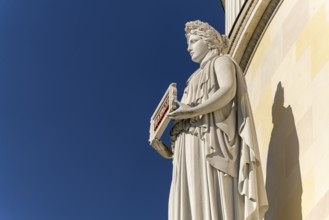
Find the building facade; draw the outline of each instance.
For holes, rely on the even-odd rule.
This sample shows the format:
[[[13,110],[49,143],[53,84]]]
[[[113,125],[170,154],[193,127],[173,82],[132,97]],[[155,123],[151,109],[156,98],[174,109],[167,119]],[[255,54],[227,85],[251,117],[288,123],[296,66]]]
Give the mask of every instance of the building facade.
[[[223,0],[222,4],[225,10],[226,22],[226,33],[231,41],[229,52],[239,63],[245,72],[257,133],[261,154],[268,198],[270,207],[264,220],[329,220],[329,84],[329,1],[325,0]]]

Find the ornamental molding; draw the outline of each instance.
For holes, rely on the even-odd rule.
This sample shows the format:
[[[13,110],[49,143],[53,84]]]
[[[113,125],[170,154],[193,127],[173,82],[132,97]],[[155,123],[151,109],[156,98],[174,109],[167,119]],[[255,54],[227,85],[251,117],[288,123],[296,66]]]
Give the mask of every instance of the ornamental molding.
[[[284,0],[247,0],[243,6],[230,32],[229,37],[231,42],[229,48],[228,52],[240,65],[240,66],[244,72],[249,65],[250,61],[262,37],[276,12]]]

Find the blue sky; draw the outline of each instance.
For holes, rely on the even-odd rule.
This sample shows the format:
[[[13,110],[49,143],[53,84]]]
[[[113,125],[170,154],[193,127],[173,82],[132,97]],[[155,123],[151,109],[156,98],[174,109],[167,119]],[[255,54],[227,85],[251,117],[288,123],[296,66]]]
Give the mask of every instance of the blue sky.
[[[224,32],[224,16],[219,0],[129,0],[125,1],[111,0],[0,0],[0,220],[167,220],[167,208],[172,166],[171,161],[161,158],[148,144],[149,119],[163,94],[171,82],[177,82],[179,96],[189,75],[198,67],[191,61],[188,53],[184,33],[184,26],[187,21],[199,19],[208,22],[220,31]]]

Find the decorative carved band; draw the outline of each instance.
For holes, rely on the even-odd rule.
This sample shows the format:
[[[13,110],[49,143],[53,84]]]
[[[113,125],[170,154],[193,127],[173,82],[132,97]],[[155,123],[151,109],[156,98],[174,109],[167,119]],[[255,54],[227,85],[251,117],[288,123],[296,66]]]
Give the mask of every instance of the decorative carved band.
[[[249,64],[253,54],[261,38],[274,15],[277,10],[283,1],[284,0],[248,0],[245,4],[230,33],[230,40],[231,42],[228,53],[239,63],[242,70],[245,70]]]

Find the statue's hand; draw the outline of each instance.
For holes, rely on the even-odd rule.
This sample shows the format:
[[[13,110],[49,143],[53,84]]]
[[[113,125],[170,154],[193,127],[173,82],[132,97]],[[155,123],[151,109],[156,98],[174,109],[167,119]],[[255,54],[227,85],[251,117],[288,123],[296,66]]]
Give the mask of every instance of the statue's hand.
[[[194,117],[194,113],[193,108],[185,104],[178,101],[175,102],[179,105],[179,108],[172,112],[168,113],[168,117],[171,119],[177,120],[186,119]]]

